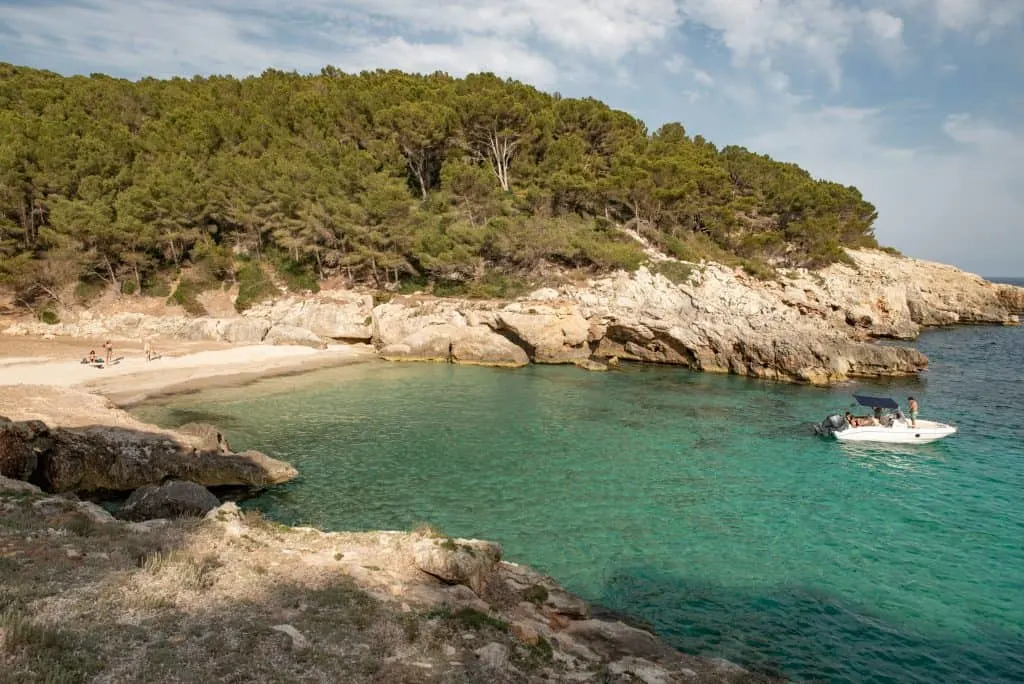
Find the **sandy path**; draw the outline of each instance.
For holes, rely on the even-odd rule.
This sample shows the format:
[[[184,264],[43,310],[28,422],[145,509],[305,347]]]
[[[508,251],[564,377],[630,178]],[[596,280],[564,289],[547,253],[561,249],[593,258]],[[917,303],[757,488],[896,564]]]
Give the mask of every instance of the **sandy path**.
[[[252,379],[368,360],[375,357],[370,345],[332,345],[324,350],[292,345],[272,346],[267,345],[223,346],[212,349],[178,349],[175,355],[147,361],[140,349],[115,347],[118,363],[102,368],[80,363],[83,347],[93,348],[79,340],[73,347],[65,341],[55,345],[52,341],[21,338],[16,343],[0,342],[0,386],[23,385],[42,385],[78,388],[101,393],[120,405],[131,404],[156,395],[192,390],[212,385],[241,383]]]

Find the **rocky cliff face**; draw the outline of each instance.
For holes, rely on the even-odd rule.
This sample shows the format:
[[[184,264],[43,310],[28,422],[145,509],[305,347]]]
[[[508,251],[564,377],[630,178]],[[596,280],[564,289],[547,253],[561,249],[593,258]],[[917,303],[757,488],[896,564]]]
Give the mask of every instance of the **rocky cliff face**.
[[[387,359],[398,349],[404,358],[440,359],[445,339],[454,350],[465,336],[489,341],[495,350],[512,341],[535,363],[572,363],[591,358],[615,358],[679,365],[707,372],[730,373],[770,379],[826,384],[850,378],[913,374],[927,367],[927,358],[913,348],[872,344],[871,338],[915,339],[923,327],[959,323],[1015,324],[1024,306],[1024,289],[995,285],[952,267],[893,256],[877,251],[852,252],[857,268],[839,265],[817,272],[793,271],[776,282],[762,282],[723,266],[710,264],[695,268],[688,281],[677,284],[646,269],[591,281],[585,285],[539,290],[517,302],[476,302],[400,296],[374,309],[373,339]]]
[[[794,270],[766,283],[719,264],[695,265],[688,280],[678,284],[642,268],[634,273],[619,273],[581,285],[541,289],[515,302],[442,299],[420,296],[399,296],[375,307],[371,296],[352,292],[325,293],[308,299],[288,298],[254,308],[243,316],[229,319],[168,317],[123,314],[99,321],[85,313],[75,322],[54,326],[32,323],[6,331],[89,336],[118,335],[135,339],[151,335],[245,343],[317,345],[326,340],[372,341],[385,359],[439,361],[516,367],[529,363],[583,363],[593,359],[626,359],[683,366],[707,372],[730,373],[770,379],[826,384],[852,377],[874,377],[913,374],[927,367],[927,359],[914,348],[872,344],[872,338],[915,339],[923,327],[953,324],[1016,324],[1024,306],[1024,288],[992,284],[953,267],[866,250],[850,252],[857,266],[835,265],[817,272]]]

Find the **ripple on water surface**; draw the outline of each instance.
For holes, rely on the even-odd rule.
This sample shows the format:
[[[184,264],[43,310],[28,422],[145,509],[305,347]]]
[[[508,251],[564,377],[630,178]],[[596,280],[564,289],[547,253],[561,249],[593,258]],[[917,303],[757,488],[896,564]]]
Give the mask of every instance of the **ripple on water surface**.
[[[966,328],[927,333],[918,344],[933,361],[925,378],[860,389],[921,398],[923,415],[959,424],[957,437],[919,448],[846,446],[811,437],[810,423],[849,405],[852,386],[822,390],[645,366],[599,375],[556,366],[511,371],[432,365],[362,365],[267,381],[242,389],[213,391],[137,408],[139,416],[170,426],[212,414],[236,446],[258,448],[297,465],[302,477],[247,503],[281,520],[338,529],[407,529],[427,520],[451,534],[499,540],[509,558],[533,564],[591,600],[642,617],[683,650],[725,657],[798,679],[837,681],[1024,681],[1024,512],[1021,505],[1024,392],[1021,387],[1022,330],[1009,328]]]

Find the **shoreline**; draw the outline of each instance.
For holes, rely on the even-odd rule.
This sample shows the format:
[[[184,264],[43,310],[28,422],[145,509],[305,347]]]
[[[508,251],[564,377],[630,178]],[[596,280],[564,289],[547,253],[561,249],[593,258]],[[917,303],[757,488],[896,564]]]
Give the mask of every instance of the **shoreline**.
[[[0,338],[0,387],[39,385],[78,390],[99,395],[122,409],[156,398],[192,393],[211,388],[244,386],[266,378],[294,375],[322,369],[376,361],[378,356],[370,345],[354,344],[334,344],[322,349],[293,345],[190,345],[174,342],[173,347],[185,347],[173,354],[147,361],[136,345],[115,346],[117,362],[108,367],[98,368],[74,360],[70,349],[88,349],[88,340],[65,340],[59,343],[33,336],[18,338],[16,350],[9,339]],[[172,346],[164,342],[162,349]]]

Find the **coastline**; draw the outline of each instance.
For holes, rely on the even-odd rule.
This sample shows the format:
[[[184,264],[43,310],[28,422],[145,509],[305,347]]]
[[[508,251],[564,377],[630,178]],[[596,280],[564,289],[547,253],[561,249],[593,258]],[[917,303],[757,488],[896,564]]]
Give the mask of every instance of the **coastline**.
[[[82,357],[90,347],[87,340],[73,340],[74,345],[36,337],[8,338],[0,336],[0,386],[39,385],[72,389],[100,395],[119,407],[128,407],[152,398],[193,392],[213,387],[242,386],[264,378],[302,373],[323,368],[369,362],[377,358],[371,346],[359,344],[334,344],[322,349],[293,345],[240,345],[163,342],[157,349],[175,349],[171,354],[147,362],[139,345],[115,345],[117,363],[105,368],[96,368],[75,360],[75,352],[80,349]]]
[[[38,598],[17,603],[0,624],[0,647],[11,624],[18,634],[47,629],[64,639],[66,656],[48,659],[53,676],[101,674],[101,669],[122,667],[124,658],[153,667],[145,655],[96,637],[96,605],[112,616],[129,610],[163,626],[147,628],[143,642],[180,644],[196,652],[193,666],[207,669],[219,662],[217,654],[203,651],[203,630],[212,619],[226,639],[236,639],[257,631],[274,670],[303,667],[302,653],[318,653],[332,682],[370,671],[401,682],[418,669],[497,681],[575,681],[750,682],[782,681],[756,674],[724,659],[685,654],[667,645],[659,636],[566,591],[555,579],[503,558],[500,544],[449,537],[431,528],[400,532],[331,532],[284,526],[225,504],[200,518],[119,521],[86,498],[95,487],[52,495],[27,482],[0,477],[0,509],[16,532],[15,541],[0,535],[9,582]],[[0,414],[9,419],[0,457],[12,455],[10,434],[108,435],[109,441],[83,442],[72,448],[85,454],[109,444],[124,463],[151,460],[156,446],[182,440],[182,433],[138,421],[123,408],[146,399],[216,386],[239,386],[265,378],[366,362],[377,357],[366,345],[334,345],[325,350],[260,345],[216,348],[201,345],[149,363],[140,351],[129,347],[109,369],[92,368],[73,359],[78,345],[22,338],[19,356],[0,343]],[[231,620],[198,610],[211,600],[231,607]],[[28,558],[52,558],[52,573],[40,580]],[[103,654],[85,673],[75,658],[79,651]],[[79,598],[70,617],[62,590],[71,585]],[[193,576],[196,568],[226,568],[199,583]],[[337,658],[335,645],[344,641],[360,658]],[[267,578],[289,588],[280,596],[267,590]],[[194,450],[173,456],[180,465],[198,458]],[[267,600],[254,605],[244,599],[259,591]],[[339,620],[343,628],[336,634],[322,626]],[[367,653],[366,639],[381,644]],[[341,613],[334,595],[345,596]],[[116,625],[104,625],[103,633],[118,631]]]

